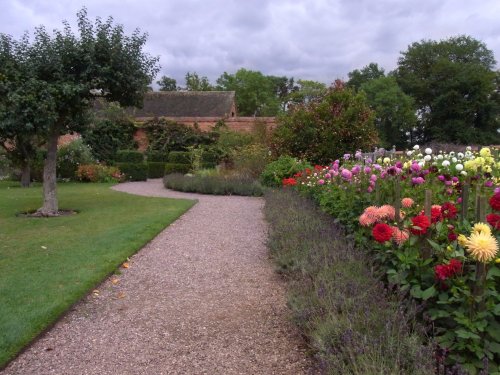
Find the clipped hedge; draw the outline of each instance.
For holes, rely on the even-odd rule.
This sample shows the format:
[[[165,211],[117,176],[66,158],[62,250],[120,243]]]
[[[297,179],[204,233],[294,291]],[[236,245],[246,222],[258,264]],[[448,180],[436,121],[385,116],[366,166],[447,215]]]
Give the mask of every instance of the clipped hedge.
[[[116,163],[117,166],[124,175],[126,180],[131,181],[146,181],[148,177],[148,166],[145,162],[137,163],[126,163],[122,162],[120,163]]]
[[[190,164],[191,162],[190,153],[185,151],[171,151],[168,155],[168,163],[186,164]]]
[[[177,163],[166,163],[165,165],[164,174],[166,175],[174,173],[178,173],[185,174],[189,172],[191,168],[191,164]]]
[[[144,155],[140,152],[136,150],[118,150],[116,156],[116,161],[122,163],[142,163],[144,159]]]
[[[149,162],[147,163],[148,169],[148,178],[161,178],[164,176],[165,172],[165,162]]]
[[[154,151],[149,151],[147,154],[147,161],[150,162],[162,162],[164,163],[168,161],[168,152],[160,151],[156,151],[152,150]]]

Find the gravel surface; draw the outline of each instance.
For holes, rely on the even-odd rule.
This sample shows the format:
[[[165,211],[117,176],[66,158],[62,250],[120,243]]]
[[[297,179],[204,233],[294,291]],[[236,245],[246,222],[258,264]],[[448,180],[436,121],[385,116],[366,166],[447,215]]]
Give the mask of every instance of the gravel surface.
[[[111,277],[77,305],[53,327],[10,364],[2,374],[232,374],[305,374],[311,372],[301,339],[289,318],[283,283],[274,272],[268,259],[265,245],[266,229],[262,211],[263,202],[262,198],[208,196],[175,192],[164,189],[161,179],[115,185],[115,190],[141,195],[198,199],[198,204],[162,232],[130,260],[130,267],[122,270],[121,275]]]

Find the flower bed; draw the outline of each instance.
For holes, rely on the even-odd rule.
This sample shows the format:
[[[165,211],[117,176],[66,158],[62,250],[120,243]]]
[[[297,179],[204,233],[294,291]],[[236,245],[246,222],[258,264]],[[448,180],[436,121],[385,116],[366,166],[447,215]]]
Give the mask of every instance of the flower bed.
[[[319,166],[286,179],[282,184],[292,186],[314,198],[324,210],[339,220],[354,236],[359,246],[367,249],[375,261],[378,271],[387,284],[405,292],[422,306],[421,318],[427,322],[439,346],[436,351],[437,366],[450,370],[455,363],[471,373],[500,373],[500,267],[498,255],[498,240],[500,224],[500,191],[498,187],[500,171],[497,152],[484,147],[479,153],[474,153],[468,148],[458,153],[435,153],[430,149],[422,151],[416,147],[399,158],[385,158],[374,160],[363,160],[362,154],[348,155],[326,167]]]

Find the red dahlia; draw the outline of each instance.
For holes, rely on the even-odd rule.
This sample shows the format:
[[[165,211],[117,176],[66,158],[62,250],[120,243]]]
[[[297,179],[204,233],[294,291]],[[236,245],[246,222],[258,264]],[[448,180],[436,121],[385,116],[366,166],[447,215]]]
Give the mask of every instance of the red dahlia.
[[[392,229],[388,224],[382,223],[377,223],[374,227],[372,231],[372,234],[375,240],[380,243],[383,243],[390,240],[392,236]]]
[[[294,186],[298,183],[297,182],[294,178],[290,177],[292,178],[286,178],[282,180],[283,187],[284,186]]]
[[[486,215],[486,219],[488,223],[489,224],[495,229],[500,229],[500,215],[492,213],[493,214],[490,214]]]
[[[496,211],[500,211],[500,192],[495,194],[490,198],[489,202],[491,207]]]
[[[429,218],[426,216],[421,214],[421,215],[416,216],[411,219],[412,221],[413,227],[410,228],[410,230],[413,234],[418,235],[422,235],[426,233],[431,224]]]
[[[457,208],[450,202],[445,202],[441,207],[441,213],[443,217],[443,218],[454,219],[457,215]]]

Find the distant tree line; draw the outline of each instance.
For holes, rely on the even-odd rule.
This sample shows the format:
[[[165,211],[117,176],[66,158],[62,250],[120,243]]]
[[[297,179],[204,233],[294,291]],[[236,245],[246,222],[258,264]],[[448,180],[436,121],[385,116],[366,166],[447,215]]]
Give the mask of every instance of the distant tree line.
[[[362,68],[351,71],[348,75],[347,86],[364,94],[368,104],[375,113],[375,124],[382,146],[402,148],[415,143],[441,142],[486,144],[499,143],[500,83],[500,72],[494,69],[496,62],[492,51],[483,43],[468,36],[459,36],[440,41],[424,40],[412,44],[399,56],[397,69],[387,73],[378,64],[373,62]],[[185,87],[179,87],[175,79],[164,76],[157,82],[162,91],[186,90],[191,91],[207,91],[214,90],[235,91],[238,113],[243,116],[275,116],[285,112],[292,106],[310,102],[327,94],[327,87],[324,83],[290,77],[266,75],[260,72],[241,68],[233,74],[225,72],[212,85],[206,76],[200,76],[195,72],[188,72],[185,77]]]

